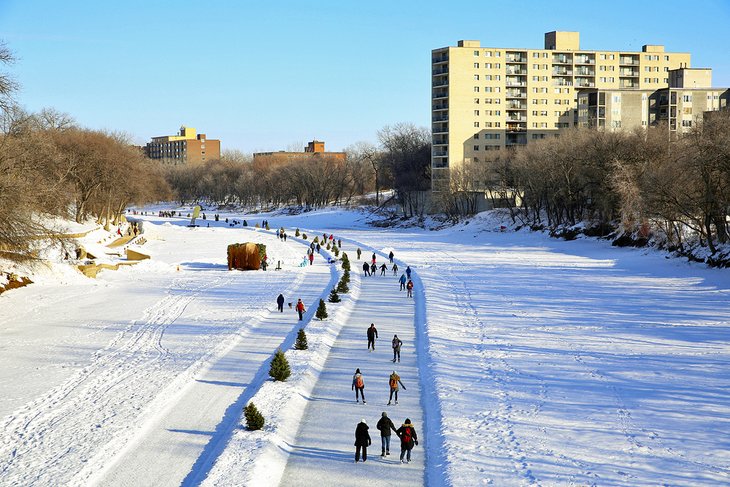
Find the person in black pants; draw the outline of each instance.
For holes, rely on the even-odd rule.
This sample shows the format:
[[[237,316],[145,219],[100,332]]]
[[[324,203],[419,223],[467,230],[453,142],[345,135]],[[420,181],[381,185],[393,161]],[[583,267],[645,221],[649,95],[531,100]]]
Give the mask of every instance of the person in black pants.
[[[375,349],[375,339],[378,338],[378,333],[373,322],[370,326],[367,330],[368,346],[368,350],[370,350],[372,346],[372,351],[376,350]]]
[[[278,311],[283,312],[283,308],[285,300],[283,294],[279,294],[277,301]]]
[[[368,430],[369,428],[364,419],[357,425],[355,432],[355,442],[354,444],[356,448],[355,455],[355,463],[359,462],[360,457],[360,453],[362,450],[362,458],[364,463],[367,459],[367,448],[371,443],[371,439]]]

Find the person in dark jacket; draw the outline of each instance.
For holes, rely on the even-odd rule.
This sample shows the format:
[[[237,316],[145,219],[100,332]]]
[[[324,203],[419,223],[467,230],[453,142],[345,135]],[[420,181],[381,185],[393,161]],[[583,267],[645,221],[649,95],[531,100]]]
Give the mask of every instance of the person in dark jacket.
[[[395,432],[397,431],[391,419],[388,417],[386,412],[382,412],[382,417],[378,422],[376,426],[380,432],[381,438],[381,458],[389,454],[390,440],[391,434],[391,430]]]
[[[383,264],[380,266],[381,274],[379,275],[384,276],[387,270],[387,268],[386,264]]]
[[[370,265],[366,262],[363,263],[363,269],[365,277],[370,275]]]
[[[407,266],[406,271],[405,270],[408,279],[411,279],[411,275],[412,271],[410,267],[411,266]]]
[[[360,453],[362,450],[362,458],[364,463],[367,459],[367,447],[371,445],[371,439],[368,430],[369,428],[365,421],[365,419],[361,419],[361,422],[357,426],[355,432],[355,442],[354,444],[356,448],[355,455],[355,463],[359,462],[360,457]]]
[[[406,290],[405,289],[407,280],[405,274],[404,275],[403,273],[399,279],[400,287],[400,291]]]
[[[401,441],[401,452],[400,457],[401,463],[404,463],[404,454],[406,457],[406,463],[409,463],[411,459],[411,451],[414,445],[418,445],[418,441],[416,431],[411,422],[407,417],[404,424],[395,431]]]
[[[396,358],[397,356],[397,361],[400,362],[400,353],[401,347],[403,342],[398,338],[397,333],[392,340],[393,357],[394,357],[392,361],[396,363]]]
[[[397,263],[393,263],[392,270],[393,270],[393,274],[394,276],[397,275],[398,269]]]
[[[390,263],[393,263],[394,255],[393,251],[390,251],[389,255],[389,259]]]
[[[361,257],[361,249],[359,248],[358,247],[356,251],[357,255],[357,256],[358,261]]]
[[[278,310],[281,312],[283,312],[283,308],[285,300],[283,294],[279,294],[277,301]]]
[[[374,276],[376,275],[377,267],[377,266],[374,262],[371,266],[370,271],[371,271],[371,275]]]
[[[372,351],[376,350],[375,349],[375,339],[378,338],[378,332],[373,322],[367,330],[368,346],[368,350],[370,350],[372,345]]]

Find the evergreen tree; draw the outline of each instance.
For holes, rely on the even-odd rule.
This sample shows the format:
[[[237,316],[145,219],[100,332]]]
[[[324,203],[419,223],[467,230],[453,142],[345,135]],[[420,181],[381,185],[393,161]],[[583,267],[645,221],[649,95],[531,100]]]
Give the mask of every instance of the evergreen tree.
[[[317,236],[315,236],[313,240],[313,241],[315,244],[319,243],[319,237]]]
[[[342,252],[342,269],[346,271],[349,271],[351,267],[350,266],[349,257],[348,257],[346,252]]]
[[[276,381],[285,381],[290,376],[291,372],[288,361],[283,353],[279,348],[275,353],[270,366],[269,375]]]
[[[315,315],[318,319],[322,320],[328,317],[328,315],[326,307],[324,300],[320,299],[318,308]]]
[[[330,250],[330,245],[328,242],[326,245],[326,250]]]
[[[329,296],[328,301],[332,303],[336,303],[341,301],[341,300],[337,292],[336,288],[333,288]]]
[[[258,410],[253,402],[250,402],[244,409],[244,414],[248,430],[259,430],[263,428],[265,421],[263,416]]]
[[[305,332],[303,328],[300,328],[298,332],[294,348],[297,350],[306,350],[308,349],[308,345],[307,338]]]
[[[303,240],[307,240],[308,237],[307,236],[305,233],[302,233],[302,238]]]
[[[270,230],[270,226],[269,226],[268,222],[266,222],[265,227],[266,230]]]
[[[350,280],[350,274],[349,270],[346,269],[344,272],[342,277],[341,280],[349,284]]]
[[[335,257],[338,257],[339,255],[339,250],[337,246],[335,245],[333,245],[332,249]]]
[[[298,237],[300,236],[300,232],[299,228],[296,228],[295,232],[295,236]]]
[[[341,294],[346,294],[349,292],[349,288],[347,284],[344,279],[343,275],[343,279],[340,280],[337,286],[336,291]]]

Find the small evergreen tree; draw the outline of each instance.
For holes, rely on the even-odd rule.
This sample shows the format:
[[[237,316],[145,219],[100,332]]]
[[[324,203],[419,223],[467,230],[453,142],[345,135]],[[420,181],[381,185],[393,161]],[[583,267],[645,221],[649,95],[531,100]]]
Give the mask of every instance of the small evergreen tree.
[[[270,230],[270,227],[268,222],[266,222],[265,227],[266,230]]]
[[[330,245],[328,242],[326,245],[326,250],[330,250]]]
[[[319,305],[315,314],[315,315],[318,319],[322,320],[328,317],[328,315],[326,307],[324,300],[320,299],[319,304]]]
[[[349,292],[349,288],[347,284],[344,280],[345,279],[341,279],[338,284],[336,290],[338,293],[342,294],[346,294]]]
[[[332,303],[336,303],[341,301],[341,300],[337,292],[336,288],[333,288],[329,296],[328,301]]]
[[[313,240],[313,241],[315,244],[319,243],[319,237],[317,236],[315,236]]]
[[[275,353],[273,358],[271,362],[269,374],[275,381],[285,381],[290,376],[291,372],[288,361],[283,353],[279,348]]]
[[[344,272],[342,277],[341,280],[349,284],[350,282],[350,274],[349,270],[346,269]]]
[[[332,249],[335,257],[338,257],[339,255],[339,251],[338,247],[333,245],[333,247]]]
[[[349,259],[346,252],[342,252],[342,266],[343,270],[348,271],[351,269]]]
[[[303,328],[300,328],[298,332],[294,348],[297,350],[307,350],[308,348],[307,338],[305,332]]]
[[[244,415],[248,429],[253,431],[254,430],[259,430],[263,428],[265,421],[263,416],[258,410],[253,402],[250,402],[244,409]]]
[[[300,232],[299,228],[296,228],[295,232],[295,236],[298,237],[300,236]]]

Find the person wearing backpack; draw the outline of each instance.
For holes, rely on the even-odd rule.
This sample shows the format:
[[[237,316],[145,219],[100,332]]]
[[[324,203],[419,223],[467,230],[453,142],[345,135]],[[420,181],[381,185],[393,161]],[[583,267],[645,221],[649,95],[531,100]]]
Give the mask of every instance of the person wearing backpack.
[[[364,380],[359,368],[357,368],[354,375],[353,374],[352,388],[356,393],[356,402],[359,403],[359,396],[363,396],[362,397],[363,404],[367,404],[364,395]]]
[[[403,342],[398,338],[396,333],[392,341],[393,355],[394,359],[392,360],[395,364],[396,360],[396,356],[397,357],[397,361],[400,362],[400,353],[401,347]]]
[[[406,285],[407,281],[405,274],[402,274],[400,278],[399,279],[400,287],[400,291],[402,291],[406,289]]]
[[[355,442],[354,444],[356,448],[355,457],[355,463],[359,462],[360,457],[360,453],[362,450],[362,458],[364,463],[367,459],[367,447],[371,445],[371,439],[368,430],[369,428],[365,421],[365,419],[361,419],[361,422],[357,426],[355,432]]]
[[[386,412],[382,412],[382,417],[378,422],[376,426],[380,432],[381,438],[381,458],[389,454],[390,440],[391,434],[391,430],[395,432],[397,431],[391,419],[388,417]]]
[[[399,384],[405,390],[407,389],[401,381],[400,377],[394,370],[389,378],[390,394],[388,405],[390,405],[392,401],[394,394],[395,396],[395,404],[398,405],[398,398]]]
[[[296,306],[296,310],[298,314],[299,318],[299,322],[303,320],[303,315],[306,311],[304,304],[301,299],[298,299]]]
[[[402,426],[395,431],[401,441],[401,450],[400,459],[401,463],[410,463],[411,458],[411,451],[414,445],[418,445],[418,443],[416,431],[411,422],[407,417]],[[406,460],[404,461],[404,456],[406,456]]]

